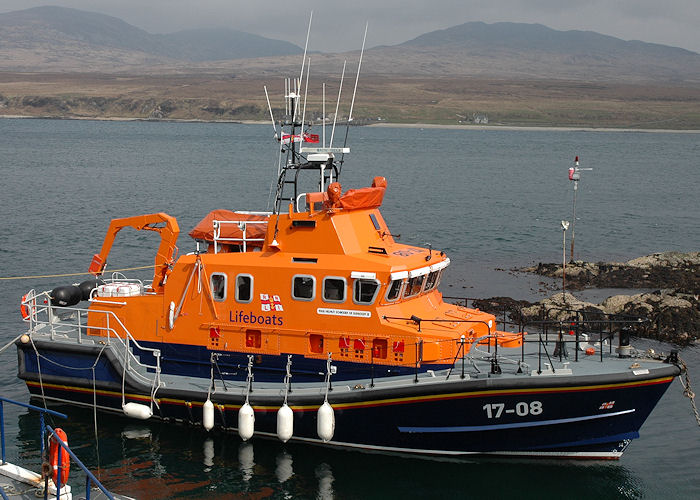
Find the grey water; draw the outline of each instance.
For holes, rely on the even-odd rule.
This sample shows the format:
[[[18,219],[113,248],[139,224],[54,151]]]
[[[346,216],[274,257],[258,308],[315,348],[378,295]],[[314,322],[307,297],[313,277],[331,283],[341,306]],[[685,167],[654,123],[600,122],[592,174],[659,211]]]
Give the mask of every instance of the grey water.
[[[567,174],[576,154],[585,168],[577,195],[575,258],[587,260],[623,260],[665,250],[692,251],[700,250],[700,135],[675,133],[405,129],[356,127],[349,131],[350,148],[341,178],[344,189],[369,185],[376,174],[389,179],[382,214],[400,241],[446,251],[452,262],[442,288],[444,294],[483,297],[502,295],[531,300],[547,293],[537,277],[504,271],[532,263],[562,260],[562,220],[572,220],[572,187]],[[177,425],[134,421],[111,415],[98,415],[97,440],[91,411],[58,406],[71,417],[67,422],[54,422],[66,430],[70,443],[109,488],[139,498],[435,498],[700,498],[700,432],[679,383],[674,382],[620,462],[541,461],[476,458],[453,461],[370,454],[256,439],[242,444],[237,436]],[[279,157],[270,126],[233,124],[79,121],[0,119],[0,278],[84,272],[100,246],[111,218],[163,211],[177,217],[181,231],[179,246],[181,254],[195,249],[186,233],[211,209],[267,210]],[[0,280],[0,347],[22,332],[18,300],[31,288],[42,290],[85,279],[79,276]],[[8,459],[39,467],[36,415],[5,405]],[[123,230],[109,261],[112,270],[151,264],[158,236]],[[1,395],[28,402],[26,387],[16,379],[16,355],[12,347],[0,355]],[[700,353],[696,346],[681,349],[697,391],[700,386]],[[637,346],[667,352],[672,346],[652,341],[637,341]]]

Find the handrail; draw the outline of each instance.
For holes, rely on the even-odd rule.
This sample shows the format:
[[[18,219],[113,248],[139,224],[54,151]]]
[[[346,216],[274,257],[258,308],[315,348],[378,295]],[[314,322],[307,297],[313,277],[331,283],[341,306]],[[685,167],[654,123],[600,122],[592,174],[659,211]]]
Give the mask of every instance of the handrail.
[[[3,403],[5,402],[40,412],[41,433],[42,435],[41,446],[41,450],[43,454],[44,419],[44,414],[46,413],[60,418],[67,419],[67,415],[56,411],[9,399],[8,398],[0,397],[0,432],[1,454],[2,464],[6,463],[5,437],[4,424],[4,410]]]
[[[249,220],[214,220],[213,223],[214,234],[213,232],[214,248],[214,253],[218,254],[218,247],[217,243],[220,241],[237,242],[243,242],[243,252],[247,252],[247,242],[264,242],[266,238],[247,238],[247,224],[262,224],[267,225],[269,221]],[[221,230],[221,226],[227,224],[236,224],[241,231],[244,238],[225,238],[220,236]]]
[[[126,364],[127,368],[131,368],[131,361],[146,369],[152,369],[156,371],[156,378],[160,370],[160,349],[142,346],[130,333],[119,317],[113,311],[96,309],[87,309],[72,307],[51,306],[48,291],[37,294],[33,290],[28,293],[24,302],[30,309],[30,330],[34,331],[38,324],[48,325],[51,329],[51,337],[53,341],[57,326],[69,328],[60,332],[66,334],[73,330],[77,331],[78,342],[82,344],[82,334],[88,330],[107,331],[106,339],[108,344],[112,338],[117,339],[124,348],[125,352],[122,361]],[[152,353],[156,360],[156,365],[144,364],[139,360],[129,347],[130,342],[139,350]],[[106,315],[106,327],[90,325],[80,322],[84,314],[86,319],[89,314]],[[77,317],[77,323],[64,323],[57,325],[53,318],[55,312],[75,313]],[[116,328],[110,325],[110,318],[124,331],[124,338],[120,336]],[[42,295],[46,297],[44,306],[36,305],[36,299]],[[145,381],[151,384],[151,380],[137,372],[129,372]],[[48,321],[39,320],[39,313],[47,312]],[[115,353],[119,354],[120,349],[114,349]],[[31,292],[35,295],[30,296]]]
[[[91,485],[94,484],[111,500],[115,500],[113,496],[89,470],[69,447],[66,443],[61,440],[54,430],[48,425],[46,426],[51,436],[55,437],[55,442],[64,450],[68,453],[73,460],[87,476],[86,483],[86,500],[90,500]],[[61,481],[61,474],[58,474],[56,485],[57,494],[56,499],[60,498]],[[57,465],[59,470],[61,469],[61,465],[62,453],[58,453],[58,461]]]

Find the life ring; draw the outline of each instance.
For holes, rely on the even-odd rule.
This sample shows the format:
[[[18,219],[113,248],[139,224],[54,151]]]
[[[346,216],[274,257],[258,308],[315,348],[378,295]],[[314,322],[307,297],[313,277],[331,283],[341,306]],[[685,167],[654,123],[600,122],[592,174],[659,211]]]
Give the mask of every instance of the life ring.
[[[30,317],[30,313],[29,306],[25,303],[26,301],[27,296],[26,294],[22,296],[20,307],[20,312],[23,320],[27,321]]]
[[[68,443],[66,433],[60,428],[55,428],[55,436],[51,435],[49,446],[49,461],[52,473],[52,479],[55,485],[57,484],[58,476],[58,461],[59,453],[60,451],[61,463],[61,470],[60,483],[63,485],[67,484],[70,466],[70,456],[67,450],[59,445],[56,439],[56,435],[67,447]]]

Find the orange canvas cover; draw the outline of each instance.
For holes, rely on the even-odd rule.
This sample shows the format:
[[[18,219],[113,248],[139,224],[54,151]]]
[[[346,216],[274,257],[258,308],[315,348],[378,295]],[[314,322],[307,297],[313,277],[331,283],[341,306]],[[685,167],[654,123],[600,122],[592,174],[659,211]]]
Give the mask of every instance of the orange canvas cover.
[[[218,209],[212,211],[201,220],[189,234],[193,239],[213,242],[214,238],[213,220],[226,221],[268,221],[270,216],[238,213],[233,211],[222,209]],[[267,228],[267,224],[249,224],[246,228],[246,239],[260,239],[265,238]],[[221,226],[220,236],[223,238],[242,238],[243,235],[237,224],[225,224]],[[262,242],[256,241],[246,243],[250,246],[262,246]]]
[[[345,194],[340,197],[339,204],[342,208],[347,210],[376,208],[381,206],[385,192],[387,183],[385,177],[375,177],[371,187],[348,190]]]

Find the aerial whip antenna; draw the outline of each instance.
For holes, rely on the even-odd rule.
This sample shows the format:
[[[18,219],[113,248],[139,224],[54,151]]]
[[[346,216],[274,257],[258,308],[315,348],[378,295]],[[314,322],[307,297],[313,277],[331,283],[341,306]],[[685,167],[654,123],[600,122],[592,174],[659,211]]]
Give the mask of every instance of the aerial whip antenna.
[[[276,127],[270,102],[268,92],[266,86],[264,86],[264,89],[265,93],[271,120],[274,132],[274,136],[276,140],[278,137]]]
[[[340,81],[339,89],[334,118],[331,134],[330,140],[329,147],[332,147],[334,137],[334,133],[337,119],[339,105],[342,89],[342,85],[343,83],[347,60],[345,60],[344,63]]]
[[[368,29],[368,23],[367,21],[365,28],[360,56],[358,66],[354,88],[351,103],[344,141],[343,148],[345,148],[347,144],[350,123],[353,119],[352,115],[353,111],[356,94],[360,73],[364,50],[365,49],[366,37]],[[343,161],[345,153],[342,153],[340,161],[340,168],[342,168]]]
[[[322,116],[323,138],[323,142],[322,144],[325,149],[326,143],[326,109],[325,105],[326,103],[325,96],[326,86],[325,81],[322,85]]]
[[[306,63],[306,58],[312,22],[313,15],[313,11],[311,11],[310,16],[305,45],[299,79],[297,86],[295,81],[295,86],[297,90],[295,93],[298,95],[301,91],[301,85],[303,81],[304,71],[304,67]],[[295,110],[294,114],[293,121],[296,121],[296,117],[298,113],[298,105],[293,109]],[[302,128],[303,130],[303,123]]]
[[[302,62],[300,76],[300,80],[301,82],[303,78],[303,74],[304,66],[306,62],[306,58],[309,40],[310,33],[312,22],[313,15],[313,11],[311,11],[310,16],[305,45]]]
[[[303,145],[304,139],[304,128],[305,116],[306,106],[308,91],[309,78],[310,72],[310,56],[307,61],[306,82],[305,87],[305,91],[303,108],[301,126],[301,130],[300,134],[301,136],[300,141]]]
[[[353,120],[352,116],[356,94],[359,78],[363,56],[364,51],[365,47],[366,38],[368,27],[368,23],[366,23],[362,46],[360,55],[356,77],[351,104],[348,121],[348,123]]]

